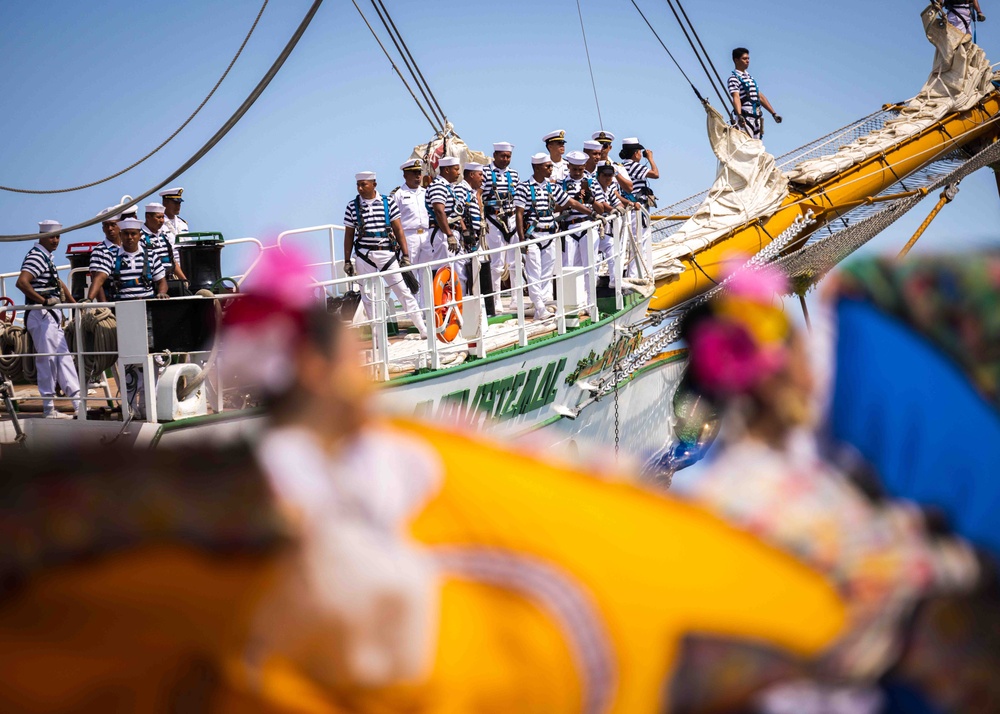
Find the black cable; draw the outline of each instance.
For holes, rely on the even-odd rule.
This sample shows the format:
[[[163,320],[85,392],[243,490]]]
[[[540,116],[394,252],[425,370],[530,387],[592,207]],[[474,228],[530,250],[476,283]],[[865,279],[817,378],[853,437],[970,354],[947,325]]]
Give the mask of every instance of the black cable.
[[[581,9],[580,0],[577,0],[578,13],[580,21],[588,64],[597,110],[600,128],[603,132],[603,123],[596,85],[593,72],[586,33]]]
[[[122,211],[136,204],[172,182],[207,154],[242,118],[264,91],[277,74],[296,46],[324,0],[315,0],[286,46],[268,71],[226,123],[186,162],[163,181],[119,208]],[[19,235],[0,235],[0,242],[12,242],[38,239],[49,234],[38,233]],[[64,234],[94,225],[104,220],[104,216],[97,216],[85,221],[60,230],[60,234]]]
[[[396,27],[394,22],[391,17],[382,0],[378,1],[386,15],[393,30],[399,38],[405,51],[424,85],[438,111],[443,118],[445,123],[447,123],[447,117],[441,106],[437,100],[421,71],[401,34]]]
[[[680,0],[675,0],[684,18],[687,22],[706,59],[707,59],[717,79],[725,94],[728,94],[728,87],[712,61],[711,56],[707,51],[702,42],[693,24],[690,20]]]
[[[633,5],[663,48],[694,92],[699,100],[704,104],[705,100],[676,59],[659,36],[635,1],[631,0]]]
[[[444,113],[435,110],[436,101],[431,100],[429,87],[425,87],[418,77],[419,71],[414,61],[412,65],[407,54],[400,45],[401,37],[397,40],[397,36],[390,27],[391,21],[387,12],[383,17],[383,12],[378,8],[381,3],[377,4],[375,0],[370,1],[385,29],[401,57],[405,65],[425,100],[428,108],[440,125],[440,130],[443,131],[445,122]]]
[[[720,91],[715,79],[713,78],[692,39],[684,25],[673,4],[672,0],[667,0],[668,5],[675,17],[685,37],[688,41],[697,59],[717,96],[724,107],[728,106],[731,102],[727,103]]]
[[[390,63],[393,69],[431,126],[433,131],[437,132],[442,129],[431,118],[427,110],[417,97],[383,44],[363,13],[356,1],[352,0],[353,4],[374,38]]]

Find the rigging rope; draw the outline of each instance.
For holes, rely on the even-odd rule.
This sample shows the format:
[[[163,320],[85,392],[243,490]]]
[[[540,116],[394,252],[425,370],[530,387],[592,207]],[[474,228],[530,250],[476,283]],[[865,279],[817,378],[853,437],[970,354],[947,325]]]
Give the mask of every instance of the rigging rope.
[[[215,147],[242,118],[261,95],[280,70],[296,46],[324,0],[315,0],[281,53],[264,76],[225,124],[183,165],[155,186],[128,202],[121,204],[119,208],[123,211],[141,201],[172,182],[199,161]],[[100,215],[60,230],[60,234],[65,234],[97,224],[103,220]],[[37,233],[16,235],[0,235],[0,242],[12,242],[38,239],[46,234]]]
[[[690,46],[717,96],[722,103],[722,107],[726,107],[727,104],[719,90],[718,86],[712,76],[709,72],[702,57],[681,20],[671,0],[666,0]]]
[[[681,0],[673,0],[677,5],[680,11],[691,30],[704,56],[714,73],[715,77],[723,91],[723,95],[728,95],[728,88],[726,83],[721,76],[711,59],[711,55],[707,51],[698,34],[694,26],[683,7]],[[723,99],[723,107],[729,106]],[[713,78],[709,75],[709,82]]]
[[[394,33],[401,44],[404,51],[426,91],[441,117],[444,125],[448,125],[447,116],[440,105],[421,71],[401,34],[397,28],[382,0],[378,0],[378,4],[382,9],[392,29],[390,34]],[[372,0],[374,6],[375,0]]]
[[[256,28],[269,0],[264,1],[251,27],[237,51],[224,72],[210,91],[190,116],[169,136],[149,153],[125,168],[104,178],[84,184],[68,188],[44,190],[22,189],[0,185],[0,190],[17,193],[40,195],[58,194],[78,191],[102,184],[114,179],[132,170],[156,154],[174,138],[196,117],[211,98],[225,79],[238,59]]]
[[[638,12],[661,46],[668,55],[701,102],[705,103],[706,101],[699,91],[695,86],[684,70],[667,47],[637,4],[635,0],[630,0],[632,4]]]
[[[585,27],[581,9],[580,0],[577,0],[577,7],[585,49],[594,95],[599,121],[600,128],[603,132],[603,122],[594,75],[592,67]]]
[[[417,97],[394,61],[368,21],[361,9],[355,0],[351,1],[381,49],[404,86],[410,94],[416,104],[435,132],[443,131],[443,127],[438,124],[433,120],[425,107]]]

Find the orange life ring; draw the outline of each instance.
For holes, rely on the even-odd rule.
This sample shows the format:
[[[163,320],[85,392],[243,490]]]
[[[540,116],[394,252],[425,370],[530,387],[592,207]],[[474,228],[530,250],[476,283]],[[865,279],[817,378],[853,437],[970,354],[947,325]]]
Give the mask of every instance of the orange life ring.
[[[436,272],[433,283],[435,334],[440,341],[450,343],[458,336],[462,323],[461,315],[462,311],[462,292],[460,283],[455,271],[448,265],[442,267]]]

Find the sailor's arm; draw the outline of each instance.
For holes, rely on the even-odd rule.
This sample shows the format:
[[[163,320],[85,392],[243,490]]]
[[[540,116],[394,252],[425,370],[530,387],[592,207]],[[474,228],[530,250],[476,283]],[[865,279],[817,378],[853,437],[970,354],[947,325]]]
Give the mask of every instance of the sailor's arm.
[[[77,302],[72,295],[71,291],[67,285],[60,279],[59,283],[61,291],[61,298],[62,302],[67,303],[75,304]]]
[[[741,121],[740,117],[742,116],[742,104],[740,95],[740,91],[732,91],[730,95],[732,102],[737,121]]]
[[[105,301],[105,296],[103,291],[103,287],[109,274],[96,270],[92,272],[91,284],[86,298],[91,301],[100,298],[100,301]]]
[[[34,277],[29,271],[22,270],[19,275],[15,285],[25,295],[29,302],[37,304],[44,304],[47,300],[42,296],[31,286],[31,282]]]
[[[447,233],[450,233],[449,224],[444,203],[433,203],[432,206],[435,218],[435,221],[440,231]]]
[[[171,261],[173,275],[175,276],[175,279],[182,281],[187,282],[188,280],[186,276],[182,270],[180,266],[179,261],[173,258],[173,252],[171,249],[170,253],[172,262]],[[170,250],[169,246],[167,250]]]
[[[168,285],[165,276],[156,280],[156,293],[155,297],[159,299],[163,299],[168,297]]]
[[[401,226],[401,220],[397,218],[391,221],[391,229],[394,236],[402,257],[409,260],[408,247],[403,230]]]
[[[624,193],[631,193],[633,190],[633,183],[630,178],[622,171],[620,171],[616,168],[615,178]]]
[[[645,149],[643,152],[643,157],[646,158],[650,167],[646,178],[655,179],[661,178],[651,150]]]
[[[767,98],[763,93],[759,93],[759,97],[761,105],[774,117],[776,123],[781,123],[782,119],[780,115],[778,115]]]
[[[570,198],[567,203],[555,208],[559,212],[570,209],[589,215],[594,215],[595,209],[580,202],[575,199]]]
[[[520,241],[525,241],[524,208],[520,207],[515,207],[515,214],[516,232]]]

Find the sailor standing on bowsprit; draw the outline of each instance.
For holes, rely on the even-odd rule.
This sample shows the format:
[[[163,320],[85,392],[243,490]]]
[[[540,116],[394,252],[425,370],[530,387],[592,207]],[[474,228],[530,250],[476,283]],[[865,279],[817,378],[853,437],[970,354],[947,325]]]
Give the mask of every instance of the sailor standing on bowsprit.
[[[360,172],[355,175],[357,183],[358,195],[346,205],[344,217],[344,271],[349,276],[363,276],[410,265],[407,245],[400,221],[400,215],[396,202],[377,192],[376,172]],[[415,283],[411,286],[406,285],[403,275],[397,273],[383,276],[384,283],[396,297],[422,337],[427,337],[423,315],[413,293],[419,288]],[[365,284],[360,294],[368,321],[374,318],[374,308],[369,284]],[[356,255],[357,261],[351,262],[352,253]]]
[[[537,153],[531,157],[533,176],[518,186],[514,201],[517,233],[521,242],[550,235],[557,232],[556,213],[569,208],[575,209],[588,216],[593,215],[594,209],[584,205],[568,196],[562,187],[549,180],[552,171],[553,163],[548,153]],[[534,308],[534,318],[539,321],[550,313],[545,301],[551,296],[550,282],[556,258],[554,239],[527,246],[525,250],[525,271],[529,296]]]
[[[77,402],[80,390],[76,366],[70,354],[61,323],[62,313],[51,309],[26,311],[25,327],[31,337],[36,354],[37,381],[45,418],[72,418],[55,409],[53,401],[57,382],[65,395]],[[24,293],[28,303],[50,307],[62,303],[75,303],[70,291],[59,277],[54,262],[54,252],[58,248],[62,226],[58,221],[48,220],[39,223],[39,232],[45,234],[26,254],[15,286]]]
[[[498,142],[493,144],[493,160],[484,168],[481,193],[486,223],[486,240],[488,249],[500,248],[517,242],[513,202],[516,188],[520,181],[518,172],[510,166],[512,158],[513,145],[507,142]],[[490,256],[492,291],[499,292],[503,273],[505,267],[509,275],[520,268],[520,251],[514,248]]]
[[[764,127],[762,106],[771,113],[776,123],[782,123],[782,117],[776,113],[766,96],[760,91],[754,78],[749,74],[750,56],[748,48],[738,47],[732,51],[734,69],[727,83],[727,88],[730,93],[737,119],[736,125],[755,139],[763,139]]]
[[[979,0],[942,0],[941,4],[947,21],[966,34],[973,34],[974,28],[974,21],[985,22],[986,16],[982,13]]]

